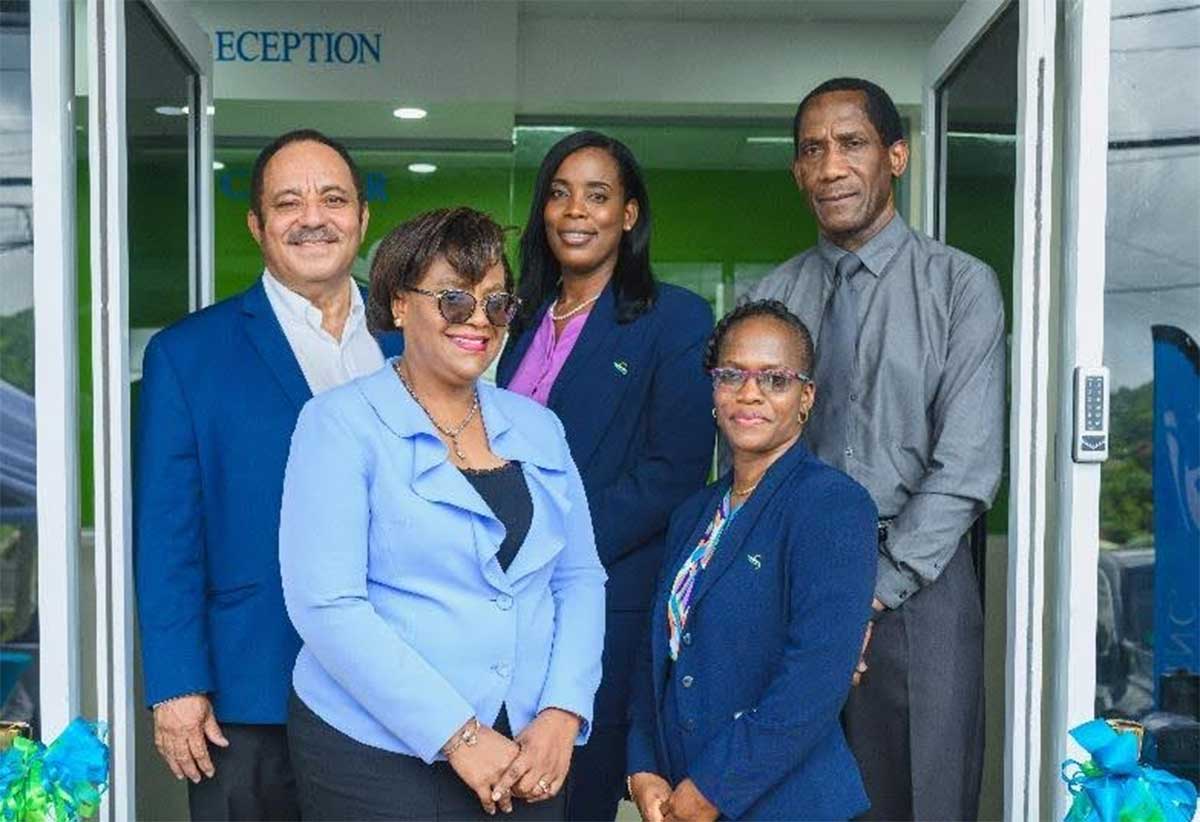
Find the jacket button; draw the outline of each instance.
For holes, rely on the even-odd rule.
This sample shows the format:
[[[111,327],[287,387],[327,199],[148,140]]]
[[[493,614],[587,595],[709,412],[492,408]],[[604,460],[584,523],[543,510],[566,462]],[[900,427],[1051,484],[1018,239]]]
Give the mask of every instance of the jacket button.
[[[506,594],[501,594],[495,600],[497,608],[503,611],[511,609],[513,602],[512,597]]]
[[[497,675],[502,678],[508,678],[510,671],[510,666],[505,662],[499,662],[492,667]]]
[[[688,718],[683,721],[682,725],[685,732],[691,732],[695,730],[696,724],[695,720],[691,718]]]
[[[685,632],[681,638],[682,643],[686,646],[690,646],[692,644],[692,640],[690,632]]]
[[[684,688],[690,688],[694,682],[694,678],[690,675],[686,675],[681,678],[681,683]]]

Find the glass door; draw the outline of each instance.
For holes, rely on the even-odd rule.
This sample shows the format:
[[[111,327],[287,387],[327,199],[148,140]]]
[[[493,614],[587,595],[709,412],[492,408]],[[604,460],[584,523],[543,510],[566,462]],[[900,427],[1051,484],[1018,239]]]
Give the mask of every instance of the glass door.
[[[982,434],[1006,438],[1009,456],[1002,487],[987,517],[976,524],[971,540],[985,611],[985,766],[981,797],[980,818],[1040,819],[1038,788],[1041,768],[1042,700],[1040,662],[1046,487],[1045,453],[1049,412],[1046,397],[1048,349],[1050,168],[1055,4],[988,1],[965,4],[930,50],[925,71],[923,147],[925,156],[924,219],[926,232],[985,261],[996,271],[1005,299],[1009,365],[1009,422],[1006,429]]]
[[[88,0],[89,58],[89,133],[92,416],[96,682],[97,714],[110,725],[112,756],[111,786],[101,815],[109,819],[184,816],[177,785],[161,802],[155,786],[165,779],[155,766],[152,733],[141,695],[132,584],[131,455],[142,350],[151,333],[211,300],[212,165],[211,53],[207,36],[190,20],[185,7],[157,0]]]

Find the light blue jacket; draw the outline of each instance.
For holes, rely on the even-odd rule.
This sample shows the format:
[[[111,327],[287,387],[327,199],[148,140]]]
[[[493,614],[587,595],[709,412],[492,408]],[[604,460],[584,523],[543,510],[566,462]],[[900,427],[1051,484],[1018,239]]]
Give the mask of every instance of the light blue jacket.
[[[605,615],[605,574],[598,558],[584,489],[557,416],[527,398],[480,382],[481,411],[493,453],[522,464],[534,507],[528,536],[506,574],[494,558],[506,531],[460,471],[447,458],[447,450],[425,414],[404,389],[388,363],[380,371],[319,395],[305,405],[296,426],[285,477],[280,530],[280,559],[286,607],[303,643],[292,679],[299,697],[328,723],[362,743],[432,761],[457,729],[473,715],[489,725],[505,703],[513,731],[519,733],[541,709],[556,706],[584,717],[578,744],[590,734],[594,695],[600,681]]]

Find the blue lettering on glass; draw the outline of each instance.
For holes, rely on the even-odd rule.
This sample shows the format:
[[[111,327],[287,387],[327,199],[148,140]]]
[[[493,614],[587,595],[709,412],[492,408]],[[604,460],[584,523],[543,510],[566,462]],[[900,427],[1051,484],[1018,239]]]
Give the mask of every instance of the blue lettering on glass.
[[[262,62],[281,62],[278,55],[279,41],[279,32],[263,31],[260,35],[262,43]]]
[[[299,33],[289,31],[283,33],[283,55],[282,62],[291,63],[291,52],[299,47],[301,40]]]
[[[368,52],[372,55],[374,63],[379,64],[381,49],[380,50],[381,34],[377,33],[373,34],[373,44],[366,34],[360,33],[358,36],[361,57],[359,61],[362,64],[365,60],[365,56]]]
[[[215,34],[215,58],[216,62],[269,63],[287,63],[298,62],[351,65],[380,64],[382,55],[382,34],[377,32],[320,31],[252,31],[217,30]]]
[[[216,47],[216,60],[219,62],[234,61],[233,40],[233,31],[216,31],[217,42]]]
[[[257,37],[257,33],[252,31],[247,31],[240,34],[237,39],[237,51],[238,59],[244,62],[254,62],[258,59],[257,55],[252,57],[247,55],[244,49],[244,41],[248,38],[253,38]]]

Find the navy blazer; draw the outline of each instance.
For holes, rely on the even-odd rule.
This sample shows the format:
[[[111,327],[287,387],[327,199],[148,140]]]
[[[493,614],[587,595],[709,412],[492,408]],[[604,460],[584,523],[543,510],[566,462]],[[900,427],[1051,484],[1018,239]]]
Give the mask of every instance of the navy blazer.
[[[712,417],[711,382],[703,370],[703,351],[714,324],[711,307],[693,291],[661,283],[651,309],[624,325],[616,321],[616,300],[610,283],[592,309],[583,330],[551,390],[548,405],[562,421],[573,458],[583,478],[593,522],[598,554],[608,574],[606,605],[609,613],[603,662],[604,679],[597,695],[596,723],[623,724],[627,719],[629,677],[662,554],[664,532],[672,509],[705,484],[712,462],[715,428]],[[510,338],[498,364],[497,379],[500,386],[508,387],[550,303],[545,304],[520,336]]]
[[[800,442],[779,458],[729,525],[696,585],[677,661],[669,660],[666,613],[670,585],[688,553],[693,550],[730,483],[730,475],[689,499],[671,518],[667,552],[650,616],[649,648],[641,656],[635,680],[627,772],[656,772],[675,785],[689,777],[724,817],[762,820],[847,819],[865,811],[869,804],[839,720],[859,655],[871,604],[877,561],[877,513],[869,493],[851,478],[815,458]],[[675,699],[676,726],[666,725],[664,704],[667,697]],[[671,750],[684,761],[672,761]]]
[[[301,408],[313,395],[271,306],[260,279],[249,290],[192,314],[154,335],[144,353],[135,471],[134,554],[146,701],[149,706],[171,697],[194,692],[209,692],[219,721],[245,723],[284,723],[294,661],[301,643],[285,612],[278,559],[278,528],[284,473],[292,434]],[[398,332],[378,337],[385,356],[399,353],[404,345]]]

